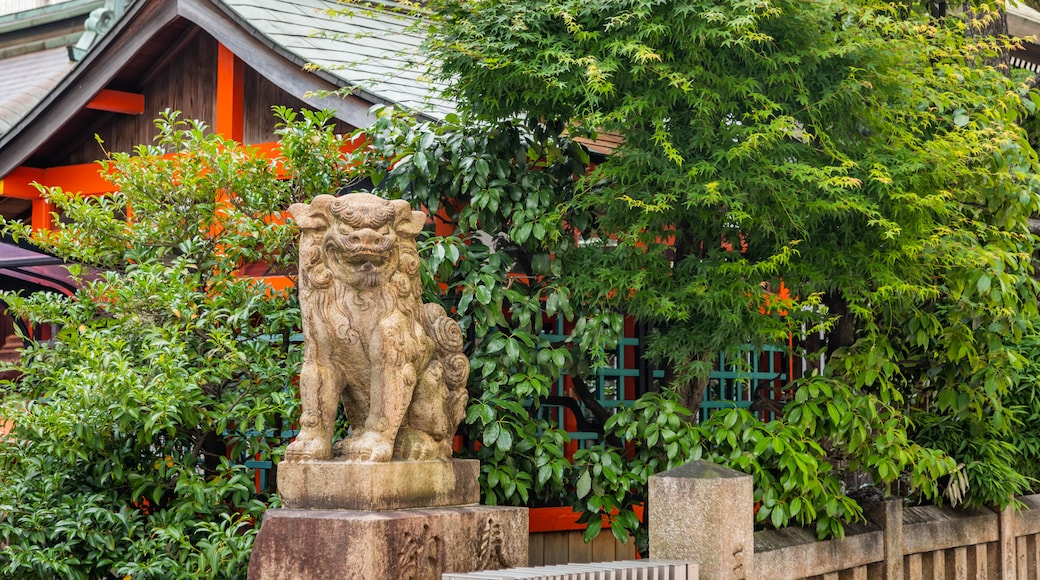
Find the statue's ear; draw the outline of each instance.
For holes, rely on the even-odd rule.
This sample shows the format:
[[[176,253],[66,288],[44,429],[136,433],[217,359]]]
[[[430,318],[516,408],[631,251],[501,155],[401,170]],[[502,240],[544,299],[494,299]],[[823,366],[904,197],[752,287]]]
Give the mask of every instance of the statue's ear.
[[[335,198],[328,195],[319,195],[313,199],[310,204],[296,203],[291,205],[288,210],[302,230],[307,230],[324,229],[328,227],[328,207]]]
[[[411,211],[410,205],[405,200],[392,200],[396,215],[394,230],[400,236],[408,238],[416,238],[422,230],[426,222],[426,216],[423,212],[417,211]]]

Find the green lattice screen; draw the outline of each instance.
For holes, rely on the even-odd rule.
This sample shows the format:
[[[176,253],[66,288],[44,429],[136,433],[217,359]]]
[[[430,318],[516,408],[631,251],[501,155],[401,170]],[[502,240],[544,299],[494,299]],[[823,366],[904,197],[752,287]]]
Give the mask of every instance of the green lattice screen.
[[[750,407],[756,391],[761,388],[769,398],[776,398],[777,394],[788,381],[787,356],[783,349],[769,346],[756,350],[748,345],[737,357],[728,359],[720,353],[716,359],[698,414],[701,421],[719,408]],[[633,331],[627,333],[607,355],[608,364],[586,379],[600,405],[609,409],[631,405],[639,394],[635,385],[650,385],[663,378],[663,371],[656,369],[646,370],[635,354],[640,346],[640,339]],[[542,334],[551,341],[565,341],[568,337],[562,320],[556,318]],[[596,432],[568,431],[572,438],[582,444],[598,439]],[[564,425],[564,411],[562,407],[553,407],[549,418],[559,425]],[[555,384],[555,395],[566,396],[566,377],[559,377]],[[651,372],[650,380],[643,380],[641,372]]]
[[[757,390],[764,389],[766,397],[775,398],[777,391],[788,382],[787,359],[782,349],[768,346],[757,349],[747,346],[741,350],[739,356],[728,359],[720,353],[715,362],[699,411],[700,420],[705,420],[717,409],[738,407],[747,408],[751,406]]]

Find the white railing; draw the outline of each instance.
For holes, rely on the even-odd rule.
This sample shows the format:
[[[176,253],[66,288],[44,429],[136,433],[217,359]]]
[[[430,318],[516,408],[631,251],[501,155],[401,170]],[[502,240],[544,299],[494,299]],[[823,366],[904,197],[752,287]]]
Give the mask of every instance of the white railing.
[[[464,573],[444,573],[441,580],[626,580],[698,580],[698,569],[696,564],[682,561],[658,560],[647,559],[585,564],[573,564],[550,566],[517,568],[491,571]]]

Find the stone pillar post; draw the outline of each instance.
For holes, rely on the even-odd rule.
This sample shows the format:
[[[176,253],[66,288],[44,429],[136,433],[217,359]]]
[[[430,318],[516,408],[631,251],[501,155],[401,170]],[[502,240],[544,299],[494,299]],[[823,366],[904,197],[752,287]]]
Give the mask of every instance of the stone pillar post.
[[[698,564],[701,580],[741,580],[754,578],[753,562],[754,550],[754,514],[752,477],[707,461],[697,461],[650,477],[648,502],[649,516],[649,546],[651,558],[694,562]]]
[[[893,498],[865,506],[865,516],[871,522],[879,526],[883,532],[884,544],[883,580],[900,580],[904,579],[903,530],[903,518],[902,499]]]

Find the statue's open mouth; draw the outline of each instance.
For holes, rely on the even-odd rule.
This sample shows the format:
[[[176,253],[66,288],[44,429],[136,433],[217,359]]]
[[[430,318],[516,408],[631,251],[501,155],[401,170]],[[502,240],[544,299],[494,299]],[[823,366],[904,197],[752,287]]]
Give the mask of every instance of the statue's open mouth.
[[[385,261],[386,257],[384,254],[374,253],[361,253],[357,254],[352,254],[347,256],[348,260],[356,264],[360,264],[363,269],[374,269],[380,266],[382,266]]]
[[[362,229],[354,231],[350,231],[343,228],[337,228],[329,231],[325,238],[325,249],[330,252],[340,254],[347,259],[356,262],[367,260],[380,263],[384,260],[386,255],[391,252],[395,241],[394,236],[377,232],[370,229]]]
[[[376,266],[382,266],[388,257],[390,249],[387,244],[381,244],[375,245],[371,244],[353,243],[346,240],[333,238],[326,241],[325,247],[327,252],[334,255],[339,259],[356,264],[365,263],[371,263]]]

